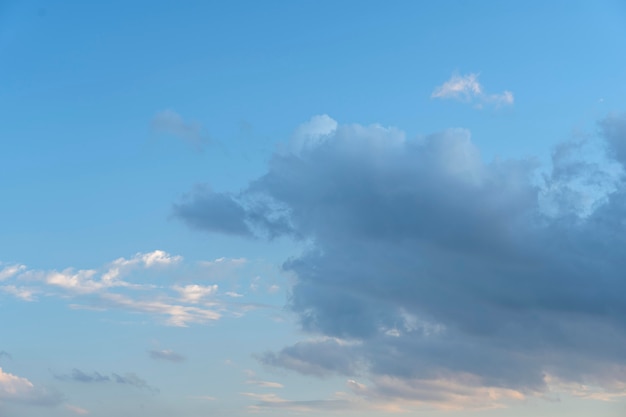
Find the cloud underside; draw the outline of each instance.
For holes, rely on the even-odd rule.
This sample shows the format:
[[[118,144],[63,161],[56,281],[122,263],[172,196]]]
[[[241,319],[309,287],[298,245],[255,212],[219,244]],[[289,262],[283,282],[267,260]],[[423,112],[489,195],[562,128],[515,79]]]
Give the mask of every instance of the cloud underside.
[[[291,145],[272,156],[267,172],[238,194],[216,193],[207,188],[199,189],[175,206],[175,214],[192,227],[203,231],[255,237],[287,236],[307,243],[308,251],[287,261],[283,267],[298,276],[288,304],[314,339],[259,356],[264,363],[316,376],[339,374],[370,382],[353,392],[371,398],[391,398],[435,404],[495,405],[530,395],[545,396],[561,390],[593,398],[617,396],[626,388],[626,318],[625,239],[626,189],[621,172],[626,159],[626,118],[617,114],[600,122],[599,144],[607,150],[604,162],[585,157],[584,143],[567,143],[555,148],[551,169],[544,171],[531,159],[484,162],[466,130],[457,129],[408,140],[401,131],[380,126],[336,125],[327,116],[317,119],[313,130],[299,129]]]

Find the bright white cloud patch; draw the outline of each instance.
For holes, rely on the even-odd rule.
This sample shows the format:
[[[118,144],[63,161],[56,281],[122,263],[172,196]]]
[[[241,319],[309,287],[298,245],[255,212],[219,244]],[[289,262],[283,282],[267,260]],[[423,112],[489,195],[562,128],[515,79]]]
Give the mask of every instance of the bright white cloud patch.
[[[20,377],[4,371],[0,367],[0,404],[5,401],[32,405],[45,406],[58,405],[61,401],[61,396],[57,393],[37,387],[30,381],[26,378]]]
[[[105,311],[109,309],[119,309],[134,313],[147,314],[158,318],[168,325],[185,327],[192,323],[207,323],[220,319],[224,314],[238,316],[252,308],[248,305],[228,303],[223,299],[231,299],[242,295],[232,291],[220,295],[216,284],[170,284],[177,282],[169,278],[164,281],[156,280],[160,273],[178,268],[183,259],[160,250],[146,253],[139,253],[130,258],[119,258],[101,268],[76,270],[72,268],[56,271],[34,270],[24,266],[12,267],[0,287],[0,293],[8,294],[24,301],[37,301],[37,293],[71,300],[69,306],[74,309]],[[209,276],[213,279],[223,278],[234,275],[235,268],[246,263],[244,259],[220,258],[214,261],[199,262],[196,273],[206,279],[206,270],[211,269]],[[144,276],[143,280],[136,279]]]
[[[497,107],[514,104],[514,97],[512,92],[508,91],[504,91],[498,94],[489,94],[485,92],[483,87],[478,80],[479,74],[469,74],[464,76],[458,75],[453,75],[450,79],[440,86],[436,87],[431,96],[432,98],[443,99],[452,99],[464,101],[474,104],[479,108],[486,104],[490,104]]]

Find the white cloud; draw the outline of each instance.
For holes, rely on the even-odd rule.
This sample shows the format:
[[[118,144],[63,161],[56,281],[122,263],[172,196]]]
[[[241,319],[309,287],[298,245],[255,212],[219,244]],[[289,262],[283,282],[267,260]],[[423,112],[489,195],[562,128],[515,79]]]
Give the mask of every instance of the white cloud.
[[[5,372],[0,367],[0,402],[4,401],[43,406],[50,405],[55,405],[61,402],[61,398],[60,394],[37,387],[28,379]]]
[[[177,291],[180,295],[183,302],[192,303],[198,303],[202,299],[209,296],[214,295],[218,289],[218,285],[200,286],[202,285],[192,284],[193,285],[179,286],[174,286],[173,289]]]
[[[100,268],[88,269],[40,270],[30,269],[25,266],[10,267],[5,274],[5,285],[0,285],[0,292],[25,301],[36,301],[35,294],[42,294],[48,297],[59,297],[76,301],[68,303],[70,308],[103,312],[112,309],[117,309],[154,316],[170,326],[187,326],[193,323],[205,324],[219,319],[225,314],[237,317],[262,305],[227,302],[223,299],[242,296],[231,291],[224,295],[218,294],[218,284],[180,284],[168,285],[158,281],[138,282],[134,281],[137,275],[148,276],[163,268],[175,268],[179,272],[183,270],[192,277],[239,281],[241,273],[236,270],[248,262],[242,258],[219,258],[213,261],[199,262],[188,265],[179,265],[184,259],[180,256],[173,255],[161,250],[138,254],[130,258],[119,258]],[[184,275],[177,279],[189,280],[188,276]]]
[[[282,388],[285,386],[282,384],[277,382],[258,380],[254,379],[246,380],[246,384],[253,385],[255,385],[262,388]]]
[[[483,87],[478,80],[479,74],[472,73],[464,76],[457,75],[453,75],[450,79],[440,86],[436,87],[430,98],[445,99],[454,99],[464,101],[475,104],[476,107],[480,108],[486,104],[491,104],[497,107],[508,105],[513,105],[514,101],[514,97],[512,92],[506,90],[498,94],[486,94]]]
[[[221,317],[221,314],[210,309],[182,305],[156,299],[146,300],[138,300],[118,294],[112,293],[106,293],[101,296],[106,306],[122,308],[132,312],[147,313],[167,316],[165,323],[168,325],[180,327],[186,327],[191,323],[205,323],[217,320]]]
[[[299,126],[295,131],[291,139],[290,146],[290,151],[297,153],[317,146],[332,134],[337,129],[338,123],[328,115],[324,114],[314,116],[308,121]]]
[[[35,300],[34,296],[37,290],[32,289],[24,287],[18,287],[14,285],[6,285],[4,286],[0,286],[0,291],[10,294],[24,301],[33,301]]]
[[[4,281],[25,270],[25,265],[10,265],[0,269],[0,281]]]
[[[186,358],[182,355],[172,350],[166,349],[164,350],[153,350],[149,351],[150,357],[157,360],[164,360],[172,362],[183,362]]]

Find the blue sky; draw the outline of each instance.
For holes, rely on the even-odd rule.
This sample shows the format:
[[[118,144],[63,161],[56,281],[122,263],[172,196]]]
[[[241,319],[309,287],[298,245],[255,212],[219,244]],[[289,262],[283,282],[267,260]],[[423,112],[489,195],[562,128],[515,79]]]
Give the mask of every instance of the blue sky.
[[[626,127],[626,8],[620,1],[487,2],[255,1],[212,2],[120,1],[103,2],[0,1],[0,369],[0,416],[153,416],[340,415],[493,416],[622,415],[626,407],[626,323],[624,243]]]

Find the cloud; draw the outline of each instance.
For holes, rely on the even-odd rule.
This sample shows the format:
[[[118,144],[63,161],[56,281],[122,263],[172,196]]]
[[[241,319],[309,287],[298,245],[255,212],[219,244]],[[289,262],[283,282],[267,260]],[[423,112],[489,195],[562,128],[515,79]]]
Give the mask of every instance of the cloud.
[[[55,406],[61,403],[63,399],[61,394],[55,391],[36,386],[28,379],[5,372],[0,367],[0,403],[5,402],[11,402],[29,405],[44,406]]]
[[[4,292],[11,295],[24,301],[35,301],[35,293],[38,291],[36,290],[24,287],[18,287],[14,285],[5,285],[0,287],[0,291]]]
[[[99,268],[88,269],[38,270],[24,267],[11,268],[11,272],[0,287],[0,295],[7,294],[23,301],[37,301],[38,294],[70,301],[69,308],[97,311],[118,310],[149,315],[161,320],[166,325],[184,327],[192,323],[205,324],[215,321],[226,315],[239,317],[250,309],[269,306],[256,303],[233,303],[232,298],[240,295],[230,290],[220,294],[218,284],[204,284],[188,283],[192,278],[221,280],[225,283],[238,281],[242,272],[238,269],[248,264],[244,258],[219,258],[212,261],[202,261],[184,265],[182,257],[159,250],[138,254],[128,258],[119,258]],[[164,278],[158,274],[175,271],[181,276],[174,281],[168,276]]]
[[[486,94],[483,87],[478,80],[479,75],[474,73],[462,76],[458,75],[453,75],[450,79],[440,86],[436,87],[430,98],[443,99],[453,99],[473,103],[479,108],[486,104],[490,104],[498,107],[508,105],[513,105],[514,101],[513,92],[507,91],[497,94]]]
[[[141,389],[145,389],[153,393],[158,393],[159,391],[158,389],[148,385],[146,381],[140,378],[134,373],[128,373],[122,376],[118,374],[112,373],[112,379],[115,383],[129,385]]]
[[[70,374],[54,374],[55,379],[63,381],[70,381],[86,383],[93,383],[108,382],[112,379],[109,376],[103,375],[97,372],[93,372],[92,374],[88,374],[80,370],[75,368]]]
[[[171,350],[149,350],[149,354],[152,359],[159,360],[163,360],[173,362],[182,362],[186,360],[184,356],[175,352]]]
[[[12,355],[10,353],[3,350],[0,350],[0,358],[5,357],[9,359],[12,359]]]
[[[67,404],[65,407],[71,412],[78,415],[88,415],[90,412],[86,409],[73,405]]]
[[[144,380],[133,373],[127,373],[123,375],[113,373],[110,375],[103,375],[98,372],[88,373],[75,368],[68,374],[54,374],[55,379],[66,382],[75,382],[88,384],[95,383],[114,383],[132,386],[138,388],[147,390],[155,393],[159,390],[151,386]]]
[[[280,409],[297,413],[304,412],[309,412],[314,410],[329,411],[344,410],[349,408],[350,404],[347,400],[339,399],[321,400],[299,401],[287,400],[275,394],[262,394],[246,392],[240,394],[258,401],[248,408],[252,411],[260,411],[266,409]]]
[[[0,281],[4,281],[12,277],[22,271],[26,268],[24,265],[11,265],[3,267],[0,271]],[[2,265],[1,262],[0,265]]]
[[[202,125],[196,122],[189,122],[184,120],[179,114],[172,110],[164,110],[157,113],[153,118],[151,124],[152,130],[157,133],[171,135],[186,142],[198,150],[201,150],[205,144],[209,141],[209,137],[204,131]]]
[[[192,285],[180,286],[174,286],[173,289],[179,292],[182,301],[189,303],[198,303],[202,299],[210,296],[215,294],[218,289],[218,285],[200,286],[202,285],[193,284]]]
[[[408,140],[400,130],[379,126],[341,125],[311,146],[294,152],[288,146],[272,155],[267,171],[239,193],[219,195],[237,202],[242,221],[253,236],[285,236],[304,243],[307,249],[285,262],[284,269],[295,275],[288,306],[298,316],[302,329],[316,338],[257,356],[263,363],[319,377],[339,374],[368,383],[367,398],[382,402],[400,396],[410,405],[429,404],[439,407],[489,408],[530,396],[544,397],[567,387],[584,385],[597,394],[615,392],[626,383],[626,354],[620,347],[626,343],[626,308],[619,294],[624,293],[626,192],[621,145],[626,142],[626,115],[613,115],[601,121],[596,143],[605,144],[608,153],[595,159],[574,143],[555,148],[551,169],[544,169],[532,158],[484,161],[467,130],[453,129]],[[201,224],[219,224],[219,214],[212,210],[203,211],[207,200],[200,194],[183,202]]]
[[[246,381],[246,384],[253,385],[255,385],[262,388],[284,388],[284,385],[280,383],[276,382],[259,380],[255,379],[251,379]]]

